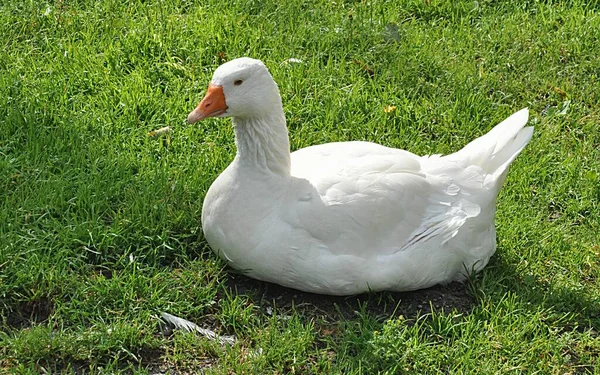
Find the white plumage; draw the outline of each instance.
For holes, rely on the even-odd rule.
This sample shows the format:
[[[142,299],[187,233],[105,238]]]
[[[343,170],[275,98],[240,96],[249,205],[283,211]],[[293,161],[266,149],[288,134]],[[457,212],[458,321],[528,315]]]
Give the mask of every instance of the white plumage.
[[[533,127],[524,127],[528,118],[527,108],[517,112],[483,136],[475,140],[456,153],[446,156],[422,156],[368,142],[341,142],[308,147],[290,154],[287,130],[278,88],[262,61],[242,57],[222,65],[215,72],[207,95],[187,119],[192,122],[211,116],[232,116],[236,136],[237,154],[234,160],[212,185],[205,198],[202,215],[204,235],[213,250],[233,267],[242,270],[251,277],[306,291],[325,294],[344,295],[383,290],[408,291],[465,278],[470,273],[482,270],[496,249],[494,222],[496,199],[510,164],[532,137]]]

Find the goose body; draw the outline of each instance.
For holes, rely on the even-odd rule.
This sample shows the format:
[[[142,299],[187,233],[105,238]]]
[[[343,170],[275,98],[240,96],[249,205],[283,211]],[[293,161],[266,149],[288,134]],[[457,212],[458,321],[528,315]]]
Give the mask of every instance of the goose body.
[[[510,164],[530,140],[534,128],[524,127],[528,118],[527,108],[519,111],[456,153],[445,156],[418,156],[409,152],[367,142],[342,142],[311,146],[290,154],[287,127],[277,86],[262,61],[240,58],[224,64],[216,70],[205,97],[188,117],[190,123],[209,117],[232,117],[236,138],[237,154],[233,161],[214,182],[205,197],[202,214],[204,236],[215,253],[235,268],[254,278],[309,292],[337,295],[348,295],[371,291],[409,291],[465,278],[468,274],[482,270],[496,249],[494,222],[496,199]]]

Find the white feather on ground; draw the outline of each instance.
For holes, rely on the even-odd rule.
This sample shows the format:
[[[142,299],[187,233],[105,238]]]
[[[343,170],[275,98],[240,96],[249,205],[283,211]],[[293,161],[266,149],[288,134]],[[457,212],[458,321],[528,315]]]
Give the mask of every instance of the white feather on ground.
[[[199,327],[199,326],[192,322],[182,318],[180,318],[165,312],[161,313],[162,320],[166,323],[172,325],[175,329],[179,329],[188,332],[196,332],[207,338],[211,340],[218,341],[222,344],[227,344],[232,345],[237,341],[235,336],[222,336],[209,329]]]

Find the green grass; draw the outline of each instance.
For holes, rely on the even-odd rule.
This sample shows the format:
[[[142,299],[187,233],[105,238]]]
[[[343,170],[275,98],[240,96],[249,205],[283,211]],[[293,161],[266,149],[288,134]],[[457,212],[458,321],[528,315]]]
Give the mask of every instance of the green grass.
[[[396,1],[290,1],[280,7],[275,0],[53,1],[7,0],[0,8],[0,373],[73,372],[100,373],[128,372],[151,373],[159,366],[171,373],[260,374],[368,374],[383,373],[578,374],[600,372],[600,95],[600,7],[596,1],[529,2],[428,0]],[[513,166],[497,206],[498,250],[489,267],[466,285],[419,294],[378,294],[347,299],[311,296],[284,290],[285,298],[270,301],[261,294],[265,286],[237,276],[216,259],[202,238],[200,216],[202,201],[208,187],[235,154],[230,120],[211,120],[189,127],[183,121],[202,95],[214,69],[224,60],[244,56],[263,59],[280,85],[293,149],[330,141],[367,140],[424,154],[454,152],[518,109],[529,106],[536,134]],[[239,343],[226,348],[193,334],[160,335],[158,316],[162,310],[237,337]],[[469,294],[439,308],[426,297],[435,292],[449,293],[462,287]],[[174,129],[169,137],[148,138],[147,132],[168,125]],[[284,63],[288,58],[302,59],[302,64]],[[397,106],[394,112],[385,113],[386,105]]]

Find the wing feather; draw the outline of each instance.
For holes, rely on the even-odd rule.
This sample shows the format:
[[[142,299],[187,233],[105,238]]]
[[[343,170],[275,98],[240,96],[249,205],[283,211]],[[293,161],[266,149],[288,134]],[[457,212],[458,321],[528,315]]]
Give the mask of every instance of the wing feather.
[[[482,176],[476,169],[463,168],[456,163],[440,163],[439,157],[434,164],[427,158],[422,158],[408,152],[365,142],[330,143],[330,144],[306,148],[292,154],[292,174],[296,180],[289,199],[291,204],[295,204],[295,214],[288,219],[291,224],[300,228],[335,254],[347,254],[359,256],[383,256],[427,242],[442,245],[456,234],[467,218],[475,216],[481,211],[478,205],[468,200],[469,190],[481,186]],[[432,165],[437,166],[435,171],[429,170]],[[309,195],[311,199],[298,199]]]

